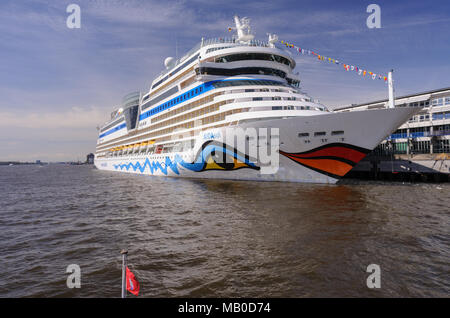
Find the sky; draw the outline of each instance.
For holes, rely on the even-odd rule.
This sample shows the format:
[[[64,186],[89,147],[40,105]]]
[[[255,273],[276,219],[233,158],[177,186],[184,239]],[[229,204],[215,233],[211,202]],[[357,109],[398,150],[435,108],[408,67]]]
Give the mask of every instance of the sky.
[[[169,56],[180,57],[198,43],[202,37],[209,38],[230,36],[227,28],[234,25],[233,16],[249,17],[256,39],[267,40],[267,33],[276,33],[280,39],[350,64],[366,68],[376,73],[385,74],[394,68],[395,92],[397,96],[450,86],[450,1],[378,1],[323,1],[319,0],[273,1],[209,0],[181,1],[107,0],[33,0],[1,0],[0,6],[0,161],[16,160],[25,161],[56,161],[85,160],[87,153],[94,152],[98,135],[96,127],[105,122],[126,93],[138,90],[147,92],[152,81],[164,69],[163,60]],[[301,56],[290,50],[297,63],[295,72],[299,72],[302,90],[331,108],[351,104],[387,98],[387,85],[381,81],[364,78],[335,65],[329,64],[308,56]],[[69,14],[65,9],[73,3],[81,7],[81,29],[69,29],[65,23]],[[365,10],[373,2],[381,7],[381,28],[367,28],[366,21],[369,15]]]

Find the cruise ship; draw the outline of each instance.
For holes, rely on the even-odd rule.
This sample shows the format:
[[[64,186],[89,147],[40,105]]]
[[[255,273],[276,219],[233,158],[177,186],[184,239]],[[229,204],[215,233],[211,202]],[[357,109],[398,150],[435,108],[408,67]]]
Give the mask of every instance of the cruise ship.
[[[111,119],[100,128],[94,162],[97,169],[159,176],[247,180],[326,183],[334,184],[381,142],[407,120],[421,110],[417,107],[391,107],[344,112],[333,112],[301,90],[299,74],[295,72],[296,63],[290,53],[278,43],[278,36],[269,34],[267,41],[254,40],[248,19],[234,16],[235,27],[229,28],[237,32],[232,38],[202,39],[200,43],[178,60],[169,57],[164,60],[165,69],[152,83],[147,93],[136,92],[125,96],[120,106],[111,113]]]

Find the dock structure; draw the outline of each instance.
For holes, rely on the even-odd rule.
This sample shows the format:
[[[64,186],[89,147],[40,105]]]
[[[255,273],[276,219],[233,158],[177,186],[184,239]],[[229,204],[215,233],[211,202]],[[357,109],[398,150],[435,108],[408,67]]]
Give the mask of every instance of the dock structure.
[[[395,107],[424,107],[421,111],[406,122],[377,146],[365,159],[361,161],[349,172],[348,177],[353,178],[386,179],[399,180],[450,181],[450,87],[397,97],[395,101]],[[362,104],[357,104],[336,108],[335,111],[342,112],[384,108],[389,108],[389,100],[385,99]]]

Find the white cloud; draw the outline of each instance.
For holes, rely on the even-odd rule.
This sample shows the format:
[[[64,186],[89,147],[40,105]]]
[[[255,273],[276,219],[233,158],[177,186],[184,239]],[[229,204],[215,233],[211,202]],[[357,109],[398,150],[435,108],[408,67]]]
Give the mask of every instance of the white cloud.
[[[73,107],[71,109],[67,110],[51,112],[8,112],[0,111],[0,118],[2,118],[2,128],[13,129],[49,129],[72,128],[81,129],[91,129],[104,122],[107,118],[105,110],[94,107],[89,108]]]
[[[13,160],[18,160],[33,161],[37,159],[48,161],[68,161],[80,158],[84,160],[84,156],[88,153],[95,151],[95,146],[98,133],[95,126],[103,124],[107,118],[109,110],[95,107],[86,108],[78,107],[73,107],[68,110],[37,112],[26,112],[22,111],[14,112],[10,112],[0,111],[0,118],[2,118],[2,125],[0,128],[0,147],[2,151],[0,154],[0,161]]]

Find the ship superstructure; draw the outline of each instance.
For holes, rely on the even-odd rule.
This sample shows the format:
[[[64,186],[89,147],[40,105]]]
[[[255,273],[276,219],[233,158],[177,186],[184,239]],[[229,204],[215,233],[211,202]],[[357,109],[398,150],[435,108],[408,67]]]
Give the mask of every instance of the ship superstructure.
[[[147,94],[134,93],[126,96],[120,107],[111,114],[111,119],[100,128],[94,164],[100,169],[156,175],[253,180],[335,183],[369,152],[400,125],[417,112],[418,108],[408,107],[334,113],[309,96],[300,89],[300,77],[294,72],[296,62],[287,51],[276,46],[277,37],[270,34],[267,42],[255,40],[251,33],[248,19],[235,18],[236,37],[203,40],[179,60],[165,59],[166,68],[152,83]],[[259,154],[264,147],[272,155],[277,155],[276,166],[266,170],[268,164]],[[228,137],[231,131],[245,143],[232,143]]]

